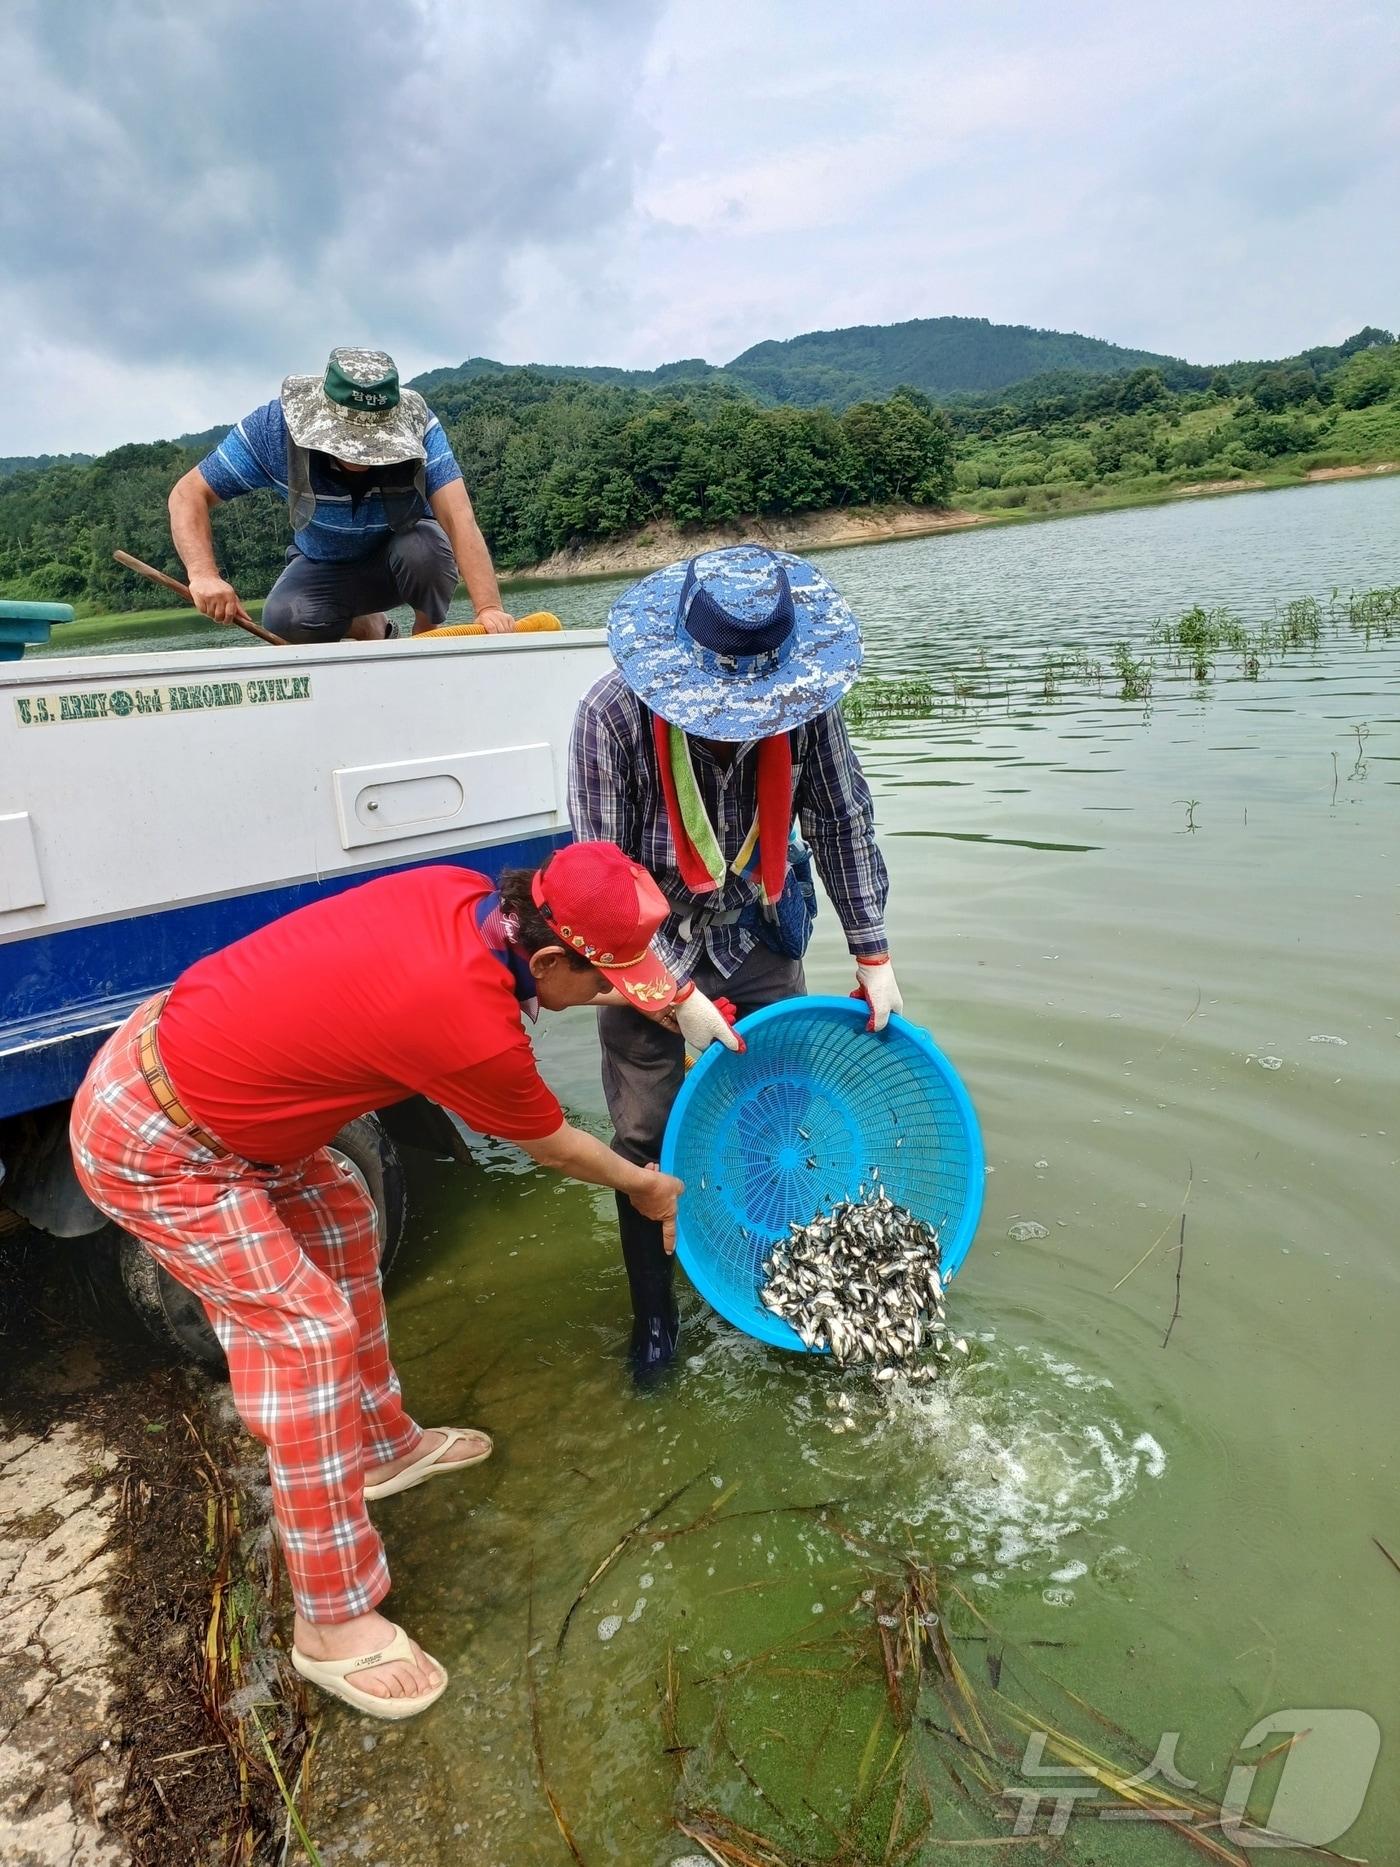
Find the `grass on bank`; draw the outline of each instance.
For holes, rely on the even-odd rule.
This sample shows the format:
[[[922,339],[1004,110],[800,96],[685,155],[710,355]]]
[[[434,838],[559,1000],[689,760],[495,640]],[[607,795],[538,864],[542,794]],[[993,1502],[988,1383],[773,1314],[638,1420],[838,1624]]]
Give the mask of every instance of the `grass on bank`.
[[[1361,461],[1331,454],[1307,455],[1265,468],[1234,468],[1217,471],[1162,473],[1089,482],[1063,481],[959,492],[958,503],[964,508],[984,515],[992,522],[1071,515],[1083,512],[1139,507],[1242,492],[1275,490],[1319,484],[1308,477],[1313,471],[1344,466],[1375,470],[1400,460],[1400,434],[1391,448],[1376,460]],[[1185,490],[1204,484],[1211,490],[1199,494]]]
[[[961,436],[954,476],[957,503],[992,516],[1034,516],[1182,498],[1186,488],[1273,488],[1307,484],[1311,473],[1339,468],[1372,469],[1400,462],[1400,389],[1364,407],[1306,405],[1284,417],[1265,417],[1248,396],[1170,398],[1161,406],[1136,417],[1113,416],[1047,425],[1030,423],[995,435]],[[1390,363],[1400,386],[1400,358]]]

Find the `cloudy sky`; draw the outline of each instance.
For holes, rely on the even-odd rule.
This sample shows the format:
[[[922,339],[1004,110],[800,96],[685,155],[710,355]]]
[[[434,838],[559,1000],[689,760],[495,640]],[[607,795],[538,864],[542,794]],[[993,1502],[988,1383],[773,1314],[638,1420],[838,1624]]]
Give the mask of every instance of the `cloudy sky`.
[[[1373,323],[1400,325],[1400,11],[1391,0],[1184,0],[1151,9],[1110,0],[864,0],[234,0],[4,0],[0,8],[0,316],[11,358],[0,408],[0,454],[102,448],[232,420],[343,341],[392,348],[404,374],[469,356],[643,366],[697,354],[721,363],[760,338],[951,312],[1083,332],[1200,361],[1283,354]]]

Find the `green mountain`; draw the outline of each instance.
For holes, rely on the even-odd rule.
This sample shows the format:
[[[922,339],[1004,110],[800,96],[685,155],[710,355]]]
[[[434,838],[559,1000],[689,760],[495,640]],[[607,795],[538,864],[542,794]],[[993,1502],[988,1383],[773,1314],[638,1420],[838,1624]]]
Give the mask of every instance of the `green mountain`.
[[[576,366],[544,364],[511,365],[483,357],[474,357],[457,366],[444,366],[422,373],[408,383],[431,401],[436,390],[477,380],[516,373],[522,368],[541,380],[583,382],[640,389],[650,389],[725,377],[726,371],[701,359],[686,359],[649,370],[633,370],[610,366]]]
[[[199,432],[183,434],[174,438],[174,445],[201,456],[207,453],[220,444],[232,428],[233,423],[221,423]]]
[[[0,457],[0,480],[15,474],[43,470],[56,466],[89,464],[96,456],[86,453],[70,453],[66,454],[45,454],[29,456]]]
[[[74,452],[62,454],[45,454],[30,456],[0,457],[0,480],[21,474],[40,472],[59,467],[80,467],[92,464],[98,457],[91,453]],[[231,424],[222,424],[197,434],[187,434],[175,437],[174,445],[201,455],[209,451],[220,442],[229,431]]]
[[[555,552],[662,522],[685,530],[848,506],[965,504],[987,514],[1047,513],[1166,497],[1224,482],[1297,483],[1318,470],[1400,461],[1400,344],[1377,326],[1284,360],[1208,367],[1171,361],[1123,366],[1139,354],[1071,336],[939,319],[878,330],[821,334],[758,348],[721,370],[691,359],[662,371],[507,369],[485,358],[420,379],[453,447],[498,566],[534,565]],[[224,433],[218,427],[170,441],[124,444],[91,463],[36,464],[0,477],[0,597],[76,603],[91,611],[150,607],[153,592],[112,561],[117,548],[177,572],[165,506],[170,485]],[[267,590],[281,569],[289,532],[286,505],[265,492],[214,512],[215,537],[224,570],[246,596]],[[907,379],[940,369],[970,384],[997,354],[1003,368],[1049,365],[1000,388],[968,387],[931,394]],[[800,405],[799,395],[820,395],[841,406]],[[1053,361],[1060,343],[1079,364]],[[768,373],[750,388],[743,369]]]
[[[1083,377],[1125,373],[1138,367],[1184,368],[1179,360],[1074,334],[992,323],[987,319],[945,317],[817,332],[757,344],[721,368],[694,357],[646,371],[594,366],[529,365],[530,372],[548,380],[566,379],[650,390],[704,381],[721,383],[769,404],[842,409],[859,401],[884,397],[899,387],[913,387],[935,398],[997,391],[1024,380],[1056,374]],[[454,368],[436,369],[414,379],[412,385],[428,396],[446,386],[504,373],[511,367],[477,356]]]
[[[979,318],[943,317],[810,333],[783,341],[769,340],[749,348],[726,367],[752,392],[778,402],[843,406],[857,399],[887,395],[899,386],[913,386],[939,400],[951,394],[998,390],[1025,379],[1058,371],[1093,376],[1121,373],[1140,367],[1170,365],[1178,360],[1075,334],[998,324]]]

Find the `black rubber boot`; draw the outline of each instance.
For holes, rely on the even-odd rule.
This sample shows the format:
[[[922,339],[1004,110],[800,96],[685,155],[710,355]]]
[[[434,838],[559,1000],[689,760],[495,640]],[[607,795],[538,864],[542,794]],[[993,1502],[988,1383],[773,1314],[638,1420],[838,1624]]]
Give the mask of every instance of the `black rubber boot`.
[[[620,1192],[616,1196],[622,1250],[630,1288],[634,1318],[629,1357],[635,1381],[643,1387],[653,1384],[673,1361],[679,1337],[679,1323],[674,1291],[674,1261],[663,1249],[661,1224],[644,1218]]]

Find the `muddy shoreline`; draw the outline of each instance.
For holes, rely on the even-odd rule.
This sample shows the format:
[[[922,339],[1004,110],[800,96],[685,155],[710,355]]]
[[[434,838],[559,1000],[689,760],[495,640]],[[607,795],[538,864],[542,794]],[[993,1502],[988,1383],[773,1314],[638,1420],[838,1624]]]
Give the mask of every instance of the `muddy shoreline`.
[[[306,1701],[277,1636],[280,1572],[267,1521],[264,1465],[233,1413],[226,1388],[135,1343],[111,1343],[85,1322],[64,1268],[25,1294],[0,1342],[6,1372],[0,1410],[0,1858],[68,1867],[252,1867],[304,1860],[266,1752],[269,1744],[287,1785],[300,1789],[310,1745]]]
[[[752,518],[712,527],[681,527],[669,521],[659,521],[618,537],[559,550],[537,565],[505,574],[508,583],[555,582],[581,576],[621,575],[652,570],[704,550],[729,545],[754,542],[797,552],[923,536],[992,523],[998,515],[962,509],[895,506],[839,509],[769,518]]]
[[[615,537],[565,548],[532,566],[502,572],[502,585],[508,587],[587,578],[643,574],[704,550],[751,541],[799,553],[912,538],[987,526],[1046,521],[1139,506],[1171,504],[1176,500],[1275,490],[1400,472],[1400,461],[1387,461],[1310,469],[1304,472],[1190,482],[1046,508],[1031,505],[943,508],[896,506],[833,509],[769,519],[751,518],[713,527],[684,527],[662,520]]]

